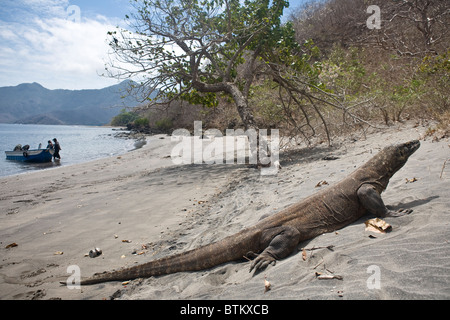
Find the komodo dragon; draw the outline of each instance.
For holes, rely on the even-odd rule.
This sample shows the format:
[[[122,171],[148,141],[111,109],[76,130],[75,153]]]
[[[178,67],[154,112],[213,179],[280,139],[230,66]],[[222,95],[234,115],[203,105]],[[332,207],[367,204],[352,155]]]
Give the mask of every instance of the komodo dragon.
[[[378,217],[397,216],[408,214],[413,210],[392,211],[386,208],[380,196],[387,186],[390,178],[405,164],[407,160],[420,146],[420,142],[416,140],[385,148],[346,178],[333,186],[328,187],[277,213],[261,220],[255,225],[245,229],[220,241],[185,252],[166,257],[128,268],[115,271],[100,273],[81,281],[81,285],[87,285],[111,281],[122,281],[145,277],[156,276],[186,271],[194,271],[206,269],[228,262],[242,259],[245,255],[254,258],[251,264],[250,271],[263,269],[271,263],[284,258],[291,254],[300,242],[317,236],[323,233],[334,231],[348,225],[368,213],[372,214]]]

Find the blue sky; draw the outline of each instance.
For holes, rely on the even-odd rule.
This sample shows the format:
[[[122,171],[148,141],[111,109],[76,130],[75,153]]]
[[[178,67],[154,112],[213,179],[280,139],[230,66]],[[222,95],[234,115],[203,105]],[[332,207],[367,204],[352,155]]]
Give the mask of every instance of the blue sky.
[[[132,11],[129,0],[0,0],[0,86],[13,86],[23,83],[37,82],[49,89],[95,89],[117,84],[117,80],[100,76],[103,72],[105,63],[108,59],[109,47],[107,43],[107,32],[115,29],[117,25],[124,26],[124,17]],[[290,0],[291,7],[295,7],[305,0]]]

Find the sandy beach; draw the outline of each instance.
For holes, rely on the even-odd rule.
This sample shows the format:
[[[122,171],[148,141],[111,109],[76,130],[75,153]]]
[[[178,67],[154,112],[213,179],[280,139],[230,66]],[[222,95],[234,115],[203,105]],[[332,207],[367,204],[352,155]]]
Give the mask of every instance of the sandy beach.
[[[97,300],[114,298],[119,299],[436,299],[450,299],[450,142],[448,138],[433,142],[430,137],[424,138],[427,127],[408,124],[347,140],[331,148],[324,145],[280,155],[281,170],[275,175],[262,176],[259,170],[244,165],[214,164],[175,165],[170,156],[173,145],[170,136],[151,136],[143,148],[122,155],[81,164],[7,177],[0,179],[0,299],[40,299]],[[421,147],[392,179],[383,196],[385,203],[395,208],[414,209],[413,213],[404,217],[384,219],[392,226],[392,231],[385,234],[373,234],[366,231],[364,221],[372,217],[368,216],[342,229],[299,244],[297,252],[256,275],[249,273],[249,262],[234,262],[197,272],[184,272],[165,276],[134,280],[126,284],[112,282],[70,289],[58,283],[71,277],[74,265],[84,278],[96,273],[134,265],[217,241],[256,223],[261,216],[274,213],[344,178],[385,146],[420,138]],[[87,253],[97,247],[103,251],[99,257],[91,258]],[[318,279],[317,273],[338,276],[330,279]],[[265,293],[265,279],[271,283],[271,289]]]

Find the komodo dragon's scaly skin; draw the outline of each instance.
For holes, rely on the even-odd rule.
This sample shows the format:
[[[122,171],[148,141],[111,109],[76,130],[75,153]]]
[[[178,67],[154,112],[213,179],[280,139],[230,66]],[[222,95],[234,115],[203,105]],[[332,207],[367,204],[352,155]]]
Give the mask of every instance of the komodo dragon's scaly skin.
[[[366,163],[340,182],[310,196],[280,212],[262,220],[254,226],[245,229],[220,241],[196,249],[125,269],[97,274],[90,278],[81,281],[81,285],[86,285],[111,281],[121,281],[186,271],[193,271],[205,269],[231,261],[239,260],[248,255],[255,257],[251,264],[250,271],[262,269],[269,264],[285,257],[292,253],[300,241],[309,239],[326,232],[330,232],[346,226],[368,213],[381,217],[388,216],[398,216],[410,213],[412,210],[402,210],[395,212],[387,209],[382,200],[380,194],[387,187],[389,180],[406,162],[409,156],[413,154],[420,146],[419,141],[411,141],[402,144],[386,147]]]

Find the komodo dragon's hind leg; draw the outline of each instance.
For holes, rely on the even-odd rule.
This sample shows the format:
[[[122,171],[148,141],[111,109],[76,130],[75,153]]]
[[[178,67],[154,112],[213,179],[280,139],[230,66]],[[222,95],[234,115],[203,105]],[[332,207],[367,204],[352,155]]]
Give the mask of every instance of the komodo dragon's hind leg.
[[[257,271],[266,268],[270,264],[287,256],[292,253],[298,244],[300,236],[299,231],[293,227],[287,226],[281,226],[264,231],[262,237],[262,243],[269,243],[267,247],[259,255],[252,252],[250,252],[246,255],[254,259],[251,264],[250,272],[254,269]]]
[[[414,210],[408,209],[400,209],[396,211],[390,210],[386,207],[380,195],[372,185],[368,184],[364,184],[358,189],[357,194],[361,204],[368,212],[380,218],[388,216],[393,217],[397,217],[409,214]]]

